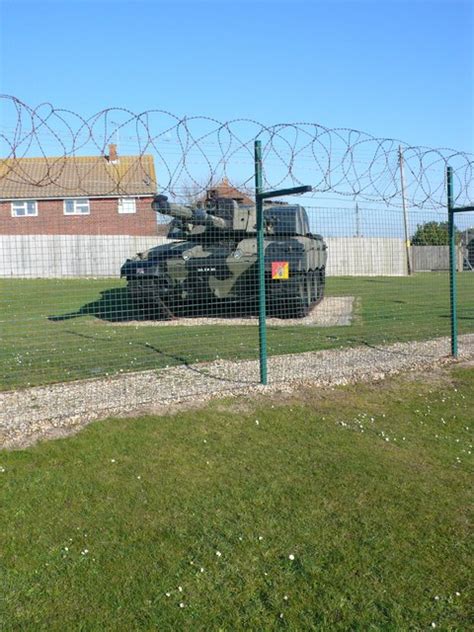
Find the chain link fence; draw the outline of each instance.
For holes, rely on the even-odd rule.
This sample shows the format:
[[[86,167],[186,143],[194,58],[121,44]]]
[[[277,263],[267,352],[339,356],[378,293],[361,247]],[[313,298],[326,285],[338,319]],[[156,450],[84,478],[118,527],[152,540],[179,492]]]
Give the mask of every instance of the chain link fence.
[[[139,237],[120,235],[21,235],[1,237],[2,386],[7,390],[23,387],[224,359],[238,360],[258,357],[258,293],[255,234],[192,225],[190,233],[181,233],[170,223],[171,238],[155,235]],[[447,246],[412,246],[409,251],[413,273],[408,276],[406,243],[395,229],[403,220],[401,211],[315,207],[307,207],[306,211],[310,229],[302,235],[284,231],[266,235],[266,264],[268,347],[270,355],[298,353],[330,348],[426,339],[449,335],[449,262]],[[460,241],[457,252],[460,332],[471,333],[474,276],[469,266],[468,249]],[[287,222],[296,221],[300,206],[288,204],[264,209],[266,222],[270,226],[277,216],[288,214]],[[412,212],[412,221],[422,223],[422,211]],[[437,213],[440,224],[445,218],[444,212]]]
[[[295,125],[255,128],[256,122],[212,123],[212,131],[203,132],[203,119],[181,119],[165,128],[152,128],[153,114],[128,117],[126,123],[108,129],[109,110],[88,120],[44,106],[33,110],[13,99],[6,104],[17,108],[17,124],[2,139],[5,158],[0,165],[0,349],[1,401],[0,436],[5,444],[100,416],[240,390],[259,389],[259,292],[253,156],[248,152],[256,131],[265,140],[263,156],[265,187],[310,183],[313,193],[265,201],[263,212],[266,327],[270,385],[276,388],[304,380],[328,385],[431,365],[449,354],[450,309],[445,170],[448,160],[456,163],[456,199],[462,203],[470,197],[472,157],[462,152],[403,147],[398,141],[375,139],[355,130],[327,130],[319,126]],[[474,351],[474,214],[456,216],[456,254],[460,351],[469,354]],[[142,137],[145,129],[147,142],[130,154],[123,151]],[[139,129],[133,142],[126,132],[133,123]],[[57,129],[59,123],[69,127],[69,136]],[[113,143],[121,129],[121,143]],[[405,166],[406,186],[400,177]],[[200,125],[200,137],[191,130]],[[71,117],[80,121],[75,130]]]

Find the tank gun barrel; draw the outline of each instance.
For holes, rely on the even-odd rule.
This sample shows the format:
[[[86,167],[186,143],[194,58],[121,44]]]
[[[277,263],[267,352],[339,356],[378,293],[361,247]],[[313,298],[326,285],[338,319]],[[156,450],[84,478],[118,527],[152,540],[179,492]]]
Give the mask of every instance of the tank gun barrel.
[[[222,229],[227,227],[226,221],[222,218],[218,217],[207,212],[203,209],[195,209],[185,206],[168,202],[167,196],[159,195],[154,197],[152,204],[153,210],[196,225],[200,225]]]
[[[168,198],[163,195],[155,196],[152,202],[152,207],[155,212],[158,212],[163,214],[172,216],[178,219],[185,220],[191,220],[193,216],[193,211],[189,208],[181,205],[168,202]]]

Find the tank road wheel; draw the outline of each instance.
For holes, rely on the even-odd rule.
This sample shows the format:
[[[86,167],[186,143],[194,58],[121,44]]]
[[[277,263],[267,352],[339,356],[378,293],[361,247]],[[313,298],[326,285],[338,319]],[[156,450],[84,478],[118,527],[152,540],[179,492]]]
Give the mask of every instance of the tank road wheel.
[[[311,304],[315,303],[318,299],[319,284],[318,273],[315,269],[310,272],[311,295]]]
[[[306,273],[304,273],[299,276],[296,287],[296,294],[294,298],[290,300],[290,312],[289,316],[295,318],[302,318],[307,315],[311,304],[311,299],[312,285],[310,275]]]
[[[276,317],[285,319],[292,318],[302,318],[308,314],[309,309],[312,304],[313,284],[310,273],[300,273],[292,282],[291,293],[285,298],[272,306],[272,312]]]
[[[304,274],[304,290],[305,294],[304,303],[304,317],[308,314],[310,309],[312,305],[312,293],[313,289],[312,276],[311,271],[309,271]]]
[[[324,296],[325,286],[325,270],[323,267],[322,269],[318,271],[317,275],[318,283],[318,288],[317,299],[319,303],[323,298]]]

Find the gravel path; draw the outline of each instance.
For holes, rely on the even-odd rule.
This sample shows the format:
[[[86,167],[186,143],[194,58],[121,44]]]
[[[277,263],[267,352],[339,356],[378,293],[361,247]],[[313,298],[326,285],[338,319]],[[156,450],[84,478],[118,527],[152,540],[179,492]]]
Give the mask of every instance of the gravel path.
[[[326,297],[319,305],[315,305],[304,318],[285,318],[267,317],[266,322],[269,327],[308,326],[328,327],[333,326],[345,326],[351,324],[355,300],[354,296]],[[114,323],[114,326],[131,326],[135,327],[144,326],[148,327],[153,326],[160,327],[189,326],[194,327],[202,325],[226,325],[230,326],[241,325],[247,325],[254,326],[258,324],[258,317],[253,316],[239,317],[233,315],[229,317],[180,317],[173,320],[134,320]]]
[[[190,403],[201,403],[217,396],[241,393],[289,390],[296,384],[309,383],[321,386],[331,386],[356,382],[378,380],[400,372],[426,369],[449,359],[450,348],[448,337],[424,342],[399,343],[383,347],[362,347],[269,357],[268,368],[270,383],[266,388],[259,385],[259,361],[244,361],[234,362],[224,360],[152,371],[132,373],[106,378],[57,384],[11,392],[0,393],[0,448],[24,447],[39,439],[68,435],[92,421],[108,416],[144,412],[166,412]],[[474,334],[460,336],[459,346],[462,359],[474,359]]]

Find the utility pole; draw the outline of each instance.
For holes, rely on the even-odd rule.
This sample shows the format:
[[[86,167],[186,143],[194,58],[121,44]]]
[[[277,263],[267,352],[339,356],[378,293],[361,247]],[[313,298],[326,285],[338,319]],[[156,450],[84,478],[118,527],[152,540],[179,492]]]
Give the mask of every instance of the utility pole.
[[[407,210],[405,192],[404,170],[403,155],[401,146],[399,144],[399,164],[400,170],[401,188],[404,222],[405,246],[406,250],[407,270],[408,275],[411,275],[410,247]]]

